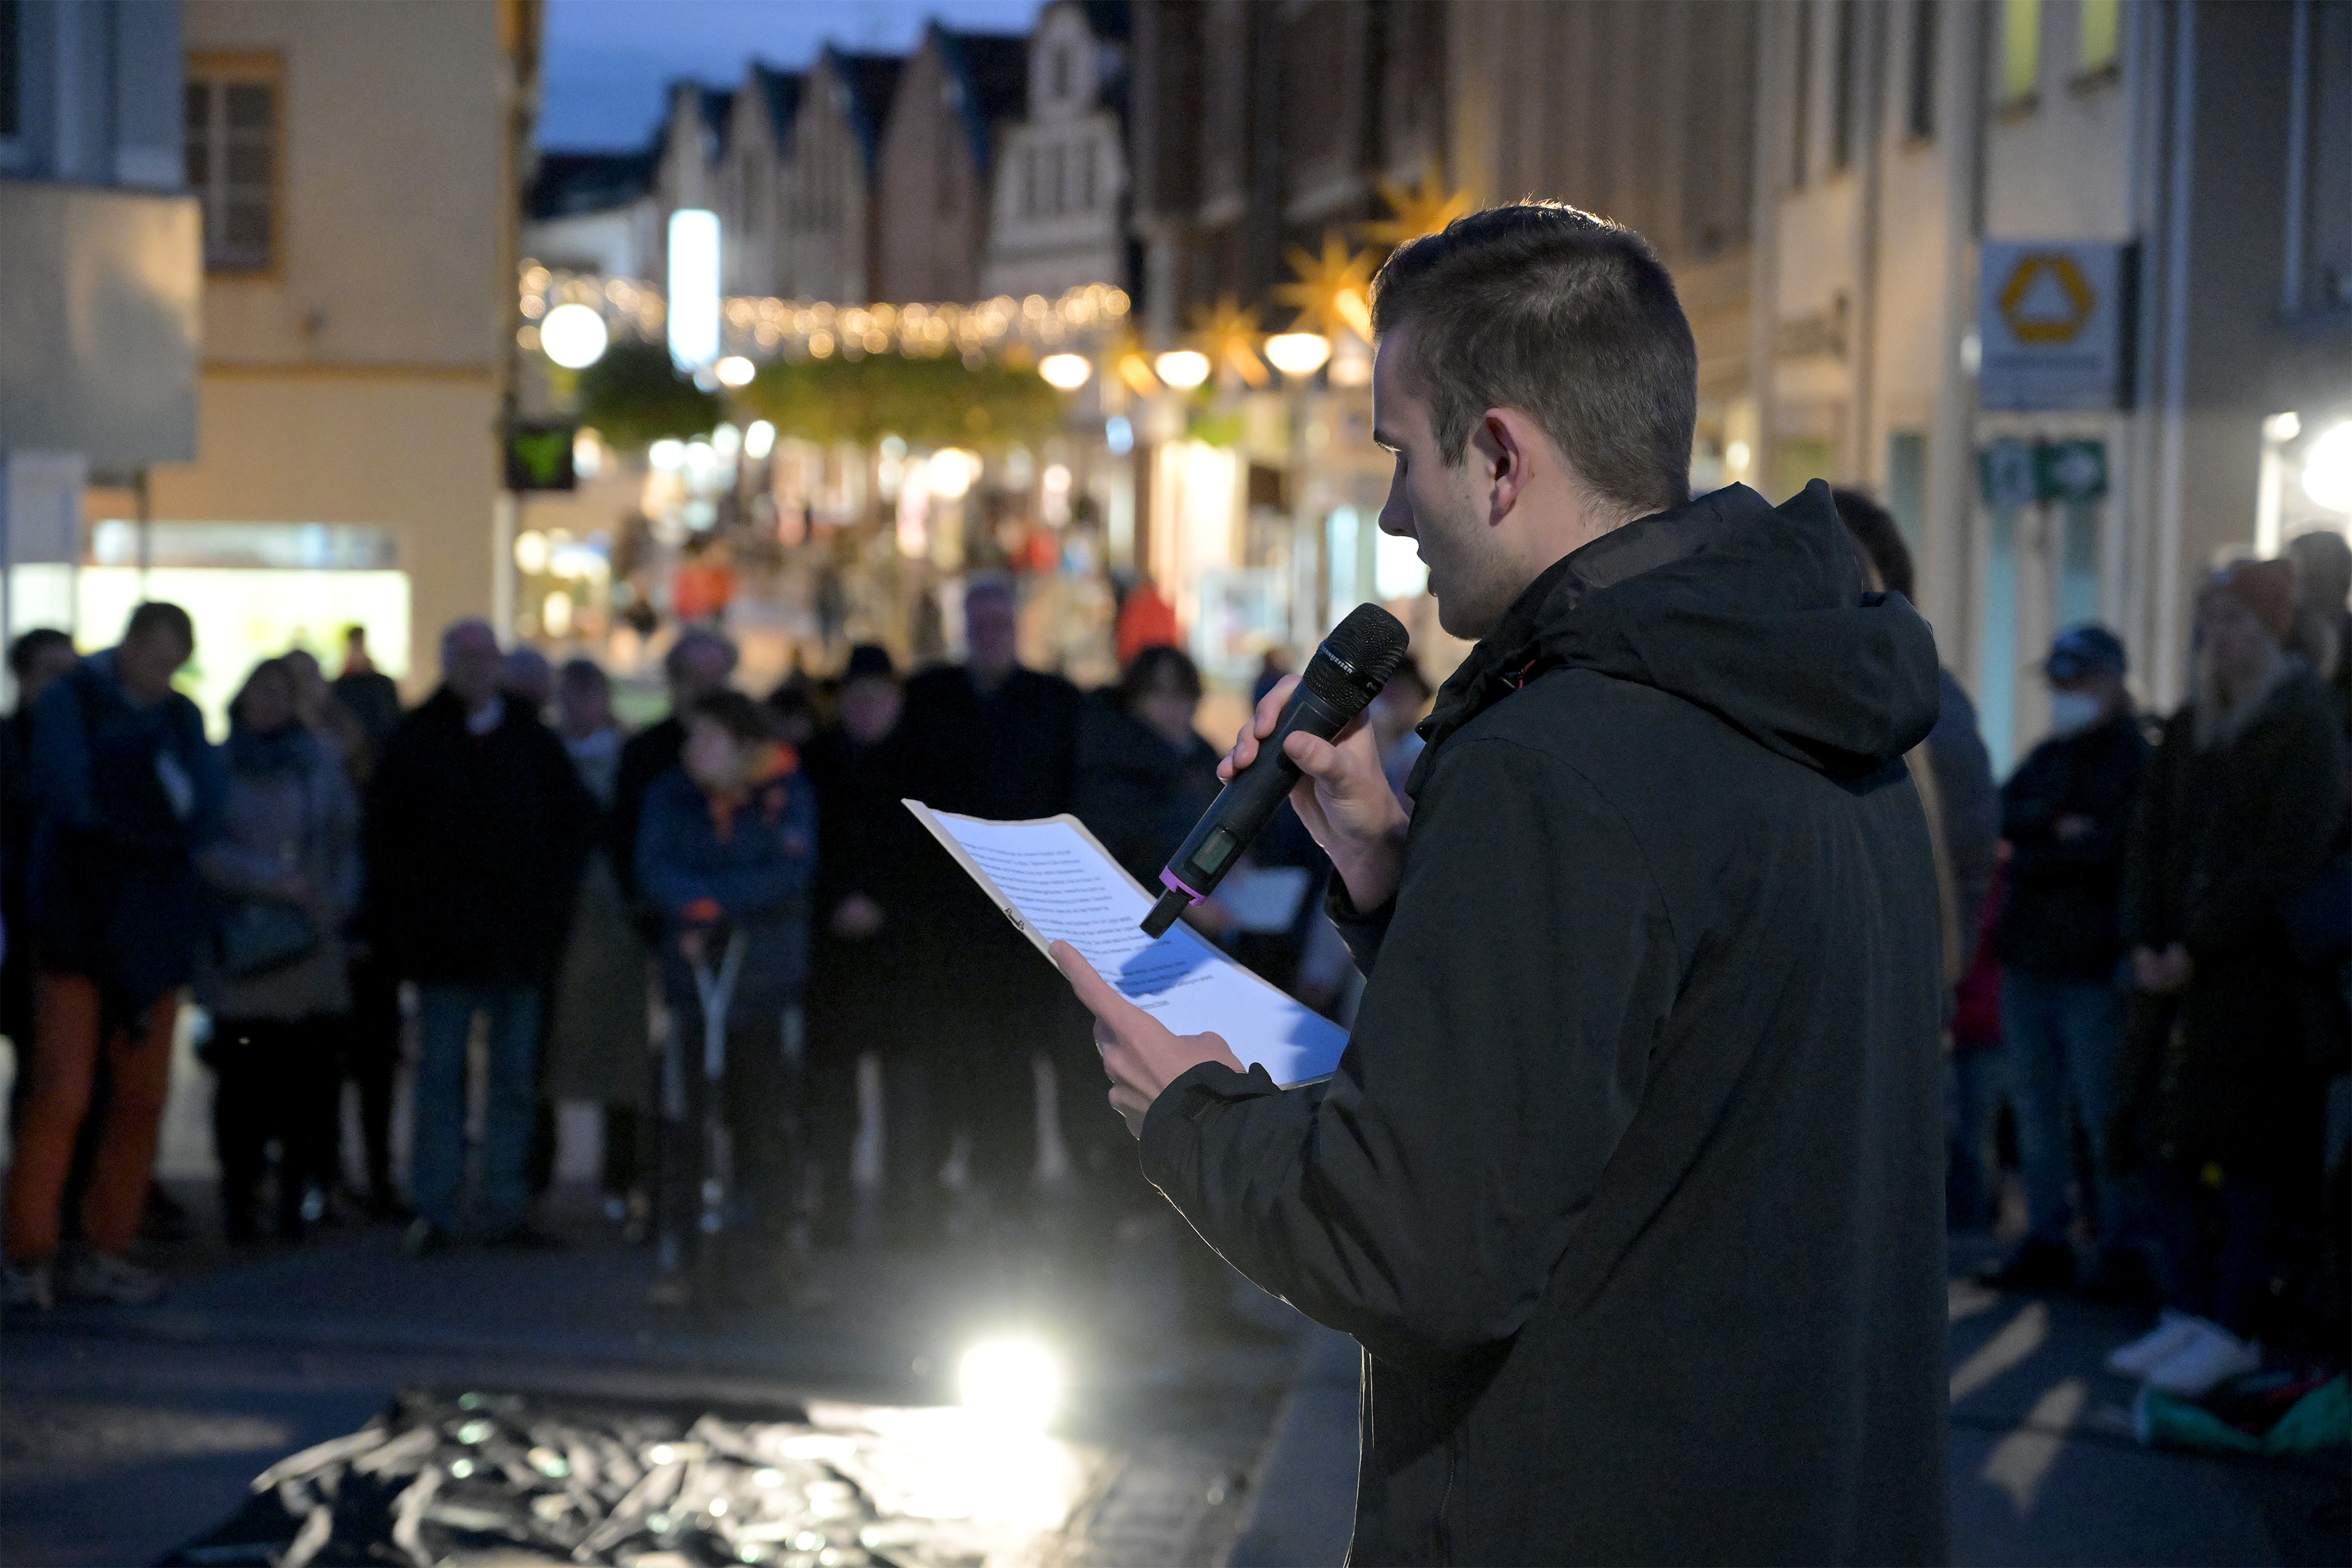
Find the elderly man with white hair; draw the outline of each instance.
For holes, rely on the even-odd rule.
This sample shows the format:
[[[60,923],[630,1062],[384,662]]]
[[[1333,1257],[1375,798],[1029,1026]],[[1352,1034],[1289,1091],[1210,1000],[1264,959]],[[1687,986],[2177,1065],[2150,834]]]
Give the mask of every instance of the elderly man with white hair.
[[[527,1247],[547,1240],[528,1219],[525,1165],[531,1131],[541,994],[561,951],[582,858],[593,831],[595,810],[558,738],[523,704],[501,695],[502,659],[495,634],[482,620],[453,624],[441,639],[443,684],[394,731],[372,784],[368,811],[369,933],[395,974],[420,986],[420,1058],[415,1088],[412,1199],[419,1215],[409,1240],[420,1254],[446,1249],[458,1226],[465,1155],[467,1040],[476,1014],[488,1017],[489,1073],[480,1154],[478,1215],[492,1242]]]

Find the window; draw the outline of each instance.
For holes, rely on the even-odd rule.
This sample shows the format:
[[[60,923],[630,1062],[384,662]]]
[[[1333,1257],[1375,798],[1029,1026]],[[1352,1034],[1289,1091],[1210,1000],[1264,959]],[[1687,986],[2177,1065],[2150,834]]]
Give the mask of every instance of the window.
[[[199,57],[189,58],[184,89],[184,145],[187,184],[201,203],[205,267],[213,272],[262,272],[275,268],[279,238],[277,214],[280,68],[276,57]]]
[[[21,115],[19,93],[19,6],[16,0],[0,0],[0,137],[14,137],[21,131]]]
[[[2118,63],[2120,0],[2079,0],[2079,71],[2086,76],[2110,70]]]
[[[1089,138],[1083,149],[1080,210],[1093,211],[1097,204],[1097,162],[1098,147],[1095,141]]]
[[[1790,184],[1801,189],[1807,181],[1810,127],[1811,69],[1812,50],[1811,0],[1800,0],[1796,9],[1796,33],[1792,107]]]
[[[1065,151],[1061,146],[1055,145],[1049,150],[1047,163],[1046,191],[1049,210],[1057,216],[1067,209]]]
[[[1051,79],[1050,97],[1056,100],[1065,100],[1070,95],[1072,74],[1072,51],[1066,48],[1056,48],[1051,54]]]
[[[1834,70],[1832,86],[1831,167],[1840,171],[1851,166],[1854,156],[1853,137],[1855,126],[1854,100],[1858,18],[1855,0],[1836,0]]]
[[[1039,215],[1039,155],[1037,150],[1033,146],[1024,151],[1022,164],[1023,213],[1024,217],[1034,218]]]
[[[2018,103],[2032,98],[2039,83],[2042,8],[2040,0],[2002,0],[2000,16],[2001,68],[2001,94],[2004,102]]]
[[[1915,0],[1907,66],[1906,128],[1909,138],[1924,142],[1932,138],[1935,131],[1935,106],[1938,13],[1937,0]]]

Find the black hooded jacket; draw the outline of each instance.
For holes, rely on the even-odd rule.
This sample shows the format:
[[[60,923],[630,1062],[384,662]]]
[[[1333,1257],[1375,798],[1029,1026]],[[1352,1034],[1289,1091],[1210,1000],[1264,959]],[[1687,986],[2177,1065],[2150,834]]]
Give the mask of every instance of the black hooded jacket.
[[[1204,1063],[1153,1105],[1142,1137],[1146,1172],[1209,1242],[1253,1279],[1365,1346],[1365,1403],[1353,1563],[1920,1563],[1947,1552],[1938,899],[1923,811],[1902,757],[1936,721],[1938,670],[1931,632],[1903,600],[1865,594],[1824,485],[1776,509],[1738,486],[1603,536],[1539,576],[1447,684],[1429,721],[1401,886],[1390,905],[1361,917],[1333,900],[1369,981],[1348,1054],[1321,1098]]]

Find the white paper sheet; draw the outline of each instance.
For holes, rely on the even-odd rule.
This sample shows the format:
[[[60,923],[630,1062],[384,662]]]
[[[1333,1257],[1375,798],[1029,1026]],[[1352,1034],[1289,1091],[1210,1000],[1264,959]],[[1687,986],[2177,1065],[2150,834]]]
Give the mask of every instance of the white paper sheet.
[[[1348,1041],[1344,1030],[1240,966],[1181,922],[1154,942],[1139,929],[1156,900],[1108,855],[1076,819],[1069,815],[1022,822],[996,822],[934,811],[918,801],[904,802],[1043,953],[1054,941],[1067,941],[1123,994],[1181,1035],[1215,1031],[1244,1065],[1263,1065],[1277,1084],[1289,1087],[1330,1076]]]

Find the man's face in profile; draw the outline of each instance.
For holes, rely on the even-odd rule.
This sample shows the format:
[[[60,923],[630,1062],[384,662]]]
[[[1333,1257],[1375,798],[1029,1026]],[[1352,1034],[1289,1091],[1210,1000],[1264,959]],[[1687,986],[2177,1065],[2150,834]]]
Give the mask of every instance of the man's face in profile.
[[[1394,454],[1395,467],[1391,490],[1378,520],[1383,532],[1416,540],[1419,556],[1429,570],[1429,591],[1438,599],[1441,627],[1456,637],[1475,640],[1492,629],[1526,584],[1502,547],[1476,481],[1481,466],[1475,443],[1465,448],[1462,462],[1449,468],[1444,461],[1430,405],[1405,366],[1412,328],[1409,321],[1386,332],[1377,349],[1374,372],[1375,442]]]

